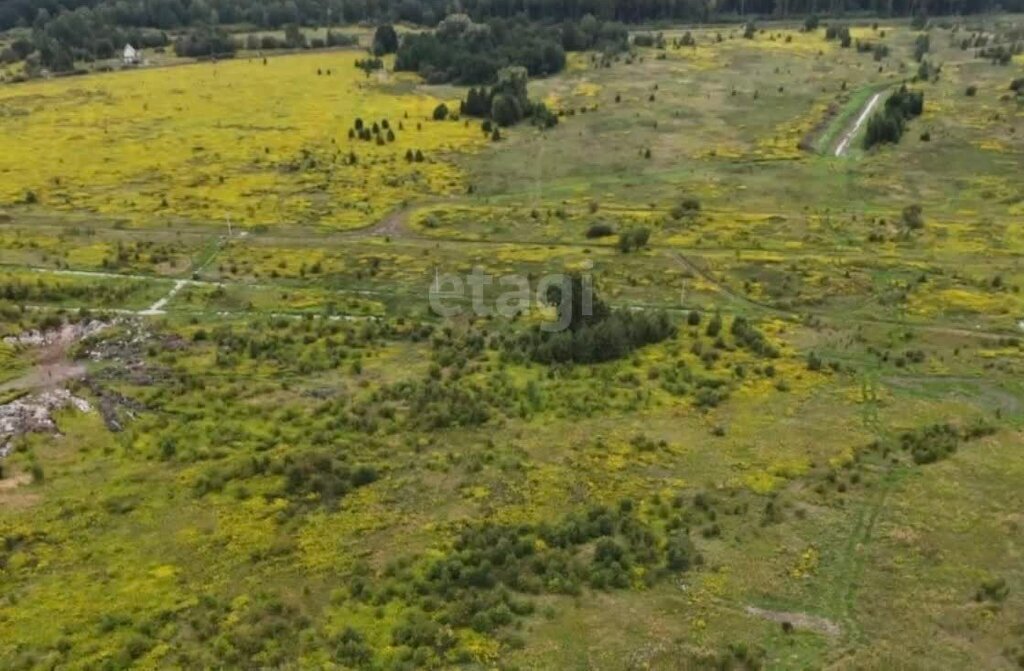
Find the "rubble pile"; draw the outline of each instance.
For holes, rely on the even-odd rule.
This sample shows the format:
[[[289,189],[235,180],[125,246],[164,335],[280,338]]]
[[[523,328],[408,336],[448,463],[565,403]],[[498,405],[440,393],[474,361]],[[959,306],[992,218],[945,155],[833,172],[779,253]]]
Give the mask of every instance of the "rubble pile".
[[[57,432],[57,428],[52,414],[61,409],[72,407],[81,412],[89,412],[93,409],[88,401],[72,394],[64,389],[55,389],[21,398],[0,406],[0,458],[6,457],[13,448],[14,437],[30,432]]]
[[[44,347],[70,344],[89,337],[108,327],[110,323],[97,320],[93,320],[86,322],[65,324],[61,327],[45,331],[33,330],[14,336],[3,337],[3,342],[8,345],[28,347]]]

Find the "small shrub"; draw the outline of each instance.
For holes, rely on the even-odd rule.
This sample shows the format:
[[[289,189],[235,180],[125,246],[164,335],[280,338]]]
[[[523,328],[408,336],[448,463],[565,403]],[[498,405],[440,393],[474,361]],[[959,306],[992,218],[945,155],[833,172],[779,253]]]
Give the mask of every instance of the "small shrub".
[[[610,225],[605,223],[595,223],[589,227],[586,233],[586,238],[598,238],[607,237],[615,234],[614,228]]]
[[[907,229],[914,230],[918,230],[924,227],[923,212],[922,207],[918,204],[907,205],[902,211],[901,216],[902,223]]]
[[[997,603],[1004,601],[1009,594],[1009,588],[1005,579],[1001,577],[995,577],[984,580],[975,594],[975,600],[979,602],[987,601]]]

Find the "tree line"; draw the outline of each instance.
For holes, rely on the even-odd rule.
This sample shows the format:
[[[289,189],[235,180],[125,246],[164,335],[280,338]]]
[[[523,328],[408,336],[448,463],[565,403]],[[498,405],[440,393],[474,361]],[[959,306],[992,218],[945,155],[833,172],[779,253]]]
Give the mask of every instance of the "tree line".
[[[100,13],[104,23],[112,26],[174,30],[203,24],[248,25],[264,29],[280,29],[291,23],[310,26],[334,26],[368,21],[379,22],[401,21],[426,26],[434,26],[449,13],[451,4],[445,0],[5,0],[0,6],[0,30],[33,26],[42,16],[44,22],[63,13],[84,9]],[[819,14],[868,13],[880,15],[906,16],[918,13],[935,15],[956,13],[971,14],[993,11],[1024,11],[1024,0],[961,0],[957,2],[926,0],[724,0],[714,3],[699,0],[466,0],[459,7],[475,21],[522,16],[531,21],[555,22],[567,20],[577,21],[589,14],[603,20],[627,22],[674,21],[704,21],[732,16],[788,16],[796,14]]]
[[[530,76],[544,76],[560,72],[566,64],[566,51],[588,49],[598,45],[607,45],[616,49],[625,48],[628,36],[625,26],[609,26],[591,17],[568,28],[557,26],[536,26],[522,18],[512,19],[493,19],[479,24],[464,14],[454,14],[441,21],[434,32],[406,35],[397,51],[395,69],[417,72],[429,82],[436,83],[451,82],[470,85],[493,84],[500,69],[513,65],[524,67]]]
[[[500,0],[468,0],[460,4],[465,22],[492,27],[489,36],[474,33],[473,40],[460,39],[457,46],[441,42],[435,33],[412,39],[403,59],[404,69],[417,70],[426,62],[429,73],[448,81],[476,84],[487,82],[503,65],[522,64],[532,75],[553,73],[561,69],[565,51],[603,48],[622,41],[622,23],[662,21],[701,22],[751,16],[841,15],[847,12],[896,16],[1024,10],[1024,0],[962,0],[958,2],[892,0],[724,0],[714,4],[701,0]],[[439,29],[439,34],[458,26],[448,19],[448,3],[437,0],[142,0],[6,0],[0,4],[0,31],[16,28],[32,28],[32,40],[22,38],[4,51],[0,60],[20,60],[37,51],[41,65],[57,71],[71,70],[75,61],[109,58],[126,42],[147,48],[169,45],[168,32],[194,31],[181,39],[181,53],[232,53],[239,45],[226,38],[229,29],[280,29],[305,26],[335,26],[369,21],[381,23],[400,21]],[[265,49],[282,46],[269,41]]]

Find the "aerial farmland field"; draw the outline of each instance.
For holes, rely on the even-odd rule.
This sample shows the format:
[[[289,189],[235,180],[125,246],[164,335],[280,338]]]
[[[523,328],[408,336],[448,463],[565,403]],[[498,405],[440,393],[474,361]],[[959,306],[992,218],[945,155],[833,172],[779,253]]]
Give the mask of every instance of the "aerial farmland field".
[[[118,52],[78,45],[63,77],[44,21],[14,25],[0,43],[9,53],[0,100],[0,669],[1022,669],[1024,655],[1024,14],[738,21],[724,9],[720,20],[622,24],[592,16],[555,23],[463,15],[339,37],[321,23],[263,26],[226,18],[223,32],[183,23],[147,61],[118,63]],[[443,49],[474,49],[487,45],[473,69]]]

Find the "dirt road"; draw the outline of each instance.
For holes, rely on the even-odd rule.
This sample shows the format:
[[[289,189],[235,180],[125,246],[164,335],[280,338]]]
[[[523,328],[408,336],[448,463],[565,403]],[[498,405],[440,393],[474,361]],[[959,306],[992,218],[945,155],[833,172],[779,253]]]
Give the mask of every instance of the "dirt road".
[[[852,127],[846,132],[835,149],[835,156],[839,157],[844,155],[850,147],[850,143],[860,130],[869,117],[871,113],[877,105],[882,95],[882,92],[878,92],[871,97],[863,110],[856,120]]]

